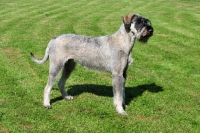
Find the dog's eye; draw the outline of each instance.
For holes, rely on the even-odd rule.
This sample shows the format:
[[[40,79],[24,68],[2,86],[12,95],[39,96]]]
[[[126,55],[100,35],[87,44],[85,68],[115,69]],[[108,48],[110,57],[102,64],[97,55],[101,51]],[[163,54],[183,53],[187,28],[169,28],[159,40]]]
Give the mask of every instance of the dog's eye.
[[[141,20],[139,20],[138,19],[137,24],[140,24],[141,22]]]

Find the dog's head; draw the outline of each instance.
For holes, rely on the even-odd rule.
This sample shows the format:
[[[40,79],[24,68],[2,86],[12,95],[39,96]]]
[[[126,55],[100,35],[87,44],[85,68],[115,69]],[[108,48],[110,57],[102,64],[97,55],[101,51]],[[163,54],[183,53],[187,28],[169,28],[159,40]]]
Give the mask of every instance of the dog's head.
[[[136,37],[139,41],[143,42],[147,42],[150,36],[151,37],[153,34],[153,26],[152,28],[150,20],[147,19],[139,15],[136,14],[132,15],[134,14],[129,14],[123,17],[123,21],[125,28],[127,32],[132,32]]]

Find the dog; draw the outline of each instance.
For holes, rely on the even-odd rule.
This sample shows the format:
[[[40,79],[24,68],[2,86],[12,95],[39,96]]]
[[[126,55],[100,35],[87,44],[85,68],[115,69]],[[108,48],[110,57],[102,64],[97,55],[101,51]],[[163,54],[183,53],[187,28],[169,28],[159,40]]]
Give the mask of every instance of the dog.
[[[106,71],[112,73],[112,80],[114,99],[114,106],[116,107],[116,111],[120,114],[126,115],[125,108],[125,82],[127,75],[126,73],[127,69],[133,61],[131,54],[132,49],[136,40],[146,43],[153,34],[153,28],[149,19],[145,18],[138,14],[132,14],[130,13],[122,17],[123,22],[120,27],[118,31],[114,34],[105,36],[94,37],[72,34],[63,34],[56,37],[51,40],[48,45],[45,52],[44,58],[41,60],[36,59],[33,53],[30,52],[31,58],[34,62],[38,64],[42,64],[48,60],[50,60],[50,64],[48,81],[44,90],[44,108],[51,108],[50,101],[50,92],[58,74],[62,69],[62,75],[58,83],[58,86],[63,98],[68,99],[73,99],[73,96],[68,95],[64,88],[66,81],[69,77],[71,73],[74,69],[77,62],[87,68],[98,71]]]

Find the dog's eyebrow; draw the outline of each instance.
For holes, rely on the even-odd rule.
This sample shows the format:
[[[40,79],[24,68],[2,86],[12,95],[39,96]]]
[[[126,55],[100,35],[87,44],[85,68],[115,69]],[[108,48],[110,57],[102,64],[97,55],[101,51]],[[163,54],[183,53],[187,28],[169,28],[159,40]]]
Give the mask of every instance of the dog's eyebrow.
[[[147,23],[149,25],[151,25],[151,21],[148,19],[143,19],[143,24],[144,22]]]
[[[147,18],[147,23],[149,23],[149,25],[152,25],[151,21],[148,19]]]

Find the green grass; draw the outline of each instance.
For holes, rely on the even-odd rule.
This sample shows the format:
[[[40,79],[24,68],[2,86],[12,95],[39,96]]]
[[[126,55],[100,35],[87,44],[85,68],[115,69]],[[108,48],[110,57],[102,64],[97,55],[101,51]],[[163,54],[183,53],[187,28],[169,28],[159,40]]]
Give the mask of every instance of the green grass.
[[[0,132],[67,132],[71,133],[75,132],[86,133],[91,132],[118,133],[147,132],[167,132],[181,133],[185,132],[192,133],[200,131],[200,42],[200,10],[199,1],[195,0],[186,1],[186,0],[169,1],[161,0],[147,0],[139,1],[127,0],[103,1],[97,0],[93,1],[85,0],[78,1],[72,0],[63,0],[59,1],[53,0],[36,0],[32,1],[22,0],[18,0],[14,2],[10,0],[1,0],[0,3],[0,92]],[[56,83],[52,91],[52,95],[51,100],[53,109],[49,110],[43,109],[43,90],[47,81],[48,71],[48,63],[39,66],[32,62],[28,53],[33,52],[38,57],[42,58],[46,47],[51,38],[60,34],[67,33],[71,33],[82,34],[90,36],[98,36],[112,34],[117,31],[122,22],[121,16],[130,12],[135,13],[139,13],[151,20],[155,31],[153,36],[146,45],[136,42],[132,55],[135,60],[128,71],[128,76],[126,84],[126,100],[128,116],[121,116],[117,114],[113,105],[111,79],[111,73],[100,73],[87,70],[78,65],[73,73],[67,83],[66,88],[70,94],[75,96],[74,101],[66,101],[61,99]]]

